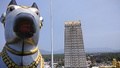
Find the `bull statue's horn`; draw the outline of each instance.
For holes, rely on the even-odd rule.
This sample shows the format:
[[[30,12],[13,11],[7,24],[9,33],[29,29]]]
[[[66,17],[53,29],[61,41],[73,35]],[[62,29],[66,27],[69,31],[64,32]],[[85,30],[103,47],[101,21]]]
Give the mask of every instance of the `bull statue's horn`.
[[[12,1],[8,4],[11,5],[17,5],[16,1],[14,0],[10,0]]]
[[[32,6],[30,6],[38,9],[38,7],[36,3],[34,2]]]

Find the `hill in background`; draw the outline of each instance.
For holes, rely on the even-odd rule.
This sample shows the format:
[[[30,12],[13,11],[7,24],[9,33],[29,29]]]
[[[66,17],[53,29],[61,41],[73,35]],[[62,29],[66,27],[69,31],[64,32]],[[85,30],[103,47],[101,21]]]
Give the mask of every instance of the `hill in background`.
[[[110,52],[120,52],[120,50],[116,50],[109,48],[86,48],[85,51],[87,53],[96,53],[101,52],[99,53]],[[54,51],[54,54],[63,54],[64,53],[64,49],[59,49],[61,50]],[[47,50],[40,49],[41,54],[51,54],[51,52],[49,51],[45,51]]]

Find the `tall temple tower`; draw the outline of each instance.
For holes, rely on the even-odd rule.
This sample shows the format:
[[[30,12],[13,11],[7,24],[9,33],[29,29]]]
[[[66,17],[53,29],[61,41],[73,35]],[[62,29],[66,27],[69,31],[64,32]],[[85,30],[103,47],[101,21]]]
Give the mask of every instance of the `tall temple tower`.
[[[65,22],[65,42],[64,46],[65,44],[64,48],[65,60],[65,68],[87,68],[86,63],[86,57],[84,49],[83,38],[82,33],[81,24],[79,20],[75,21],[73,21]]]

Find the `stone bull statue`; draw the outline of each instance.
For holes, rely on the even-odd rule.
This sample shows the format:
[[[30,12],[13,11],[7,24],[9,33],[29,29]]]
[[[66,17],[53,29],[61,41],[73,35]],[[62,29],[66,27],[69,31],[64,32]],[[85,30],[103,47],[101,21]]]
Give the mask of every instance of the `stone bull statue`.
[[[43,20],[39,13],[38,7],[37,7],[36,3],[32,3],[34,4],[30,7],[26,6],[18,5],[17,4],[15,0],[11,0],[11,1],[8,6],[6,12],[1,16],[0,20],[3,24],[5,29],[5,38],[6,42],[4,47],[1,53],[0,54],[0,68],[44,68],[44,61],[42,57],[38,48],[38,43],[39,35],[39,31],[42,26],[42,22]]]

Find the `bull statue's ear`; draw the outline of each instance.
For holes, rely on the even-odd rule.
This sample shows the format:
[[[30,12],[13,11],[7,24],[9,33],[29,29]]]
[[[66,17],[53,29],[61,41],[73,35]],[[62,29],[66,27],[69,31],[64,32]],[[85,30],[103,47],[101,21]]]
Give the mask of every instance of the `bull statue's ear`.
[[[40,17],[40,21],[39,25],[40,29],[42,28],[43,24],[43,19],[44,21],[43,17]]]
[[[32,6],[30,6],[38,9],[38,7],[36,3],[34,2]]]
[[[17,5],[17,4],[15,0],[11,0],[11,1],[8,6],[11,5]]]

